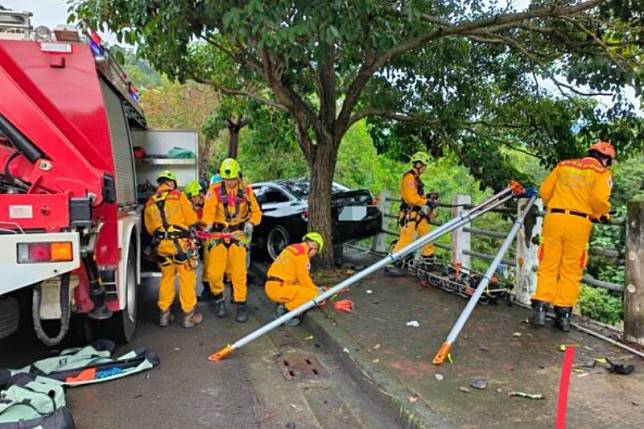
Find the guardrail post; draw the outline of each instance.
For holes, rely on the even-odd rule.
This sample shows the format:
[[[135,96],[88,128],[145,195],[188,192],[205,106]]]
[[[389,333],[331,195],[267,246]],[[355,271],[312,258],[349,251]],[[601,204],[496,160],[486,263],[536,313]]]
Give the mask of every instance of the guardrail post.
[[[627,208],[626,228],[625,286],[624,291],[624,332],[626,340],[631,341],[644,345],[644,201],[630,201]]]
[[[534,216],[528,215],[525,220],[524,223],[517,236],[516,243],[516,251],[515,262],[516,260],[515,300],[523,304],[530,305],[532,296],[536,289],[536,268],[538,265],[538,244],[533,243],[541,233],[543,217],[535,215],[543,209],[543,203],[541,199],[538,199],[533,206]],[[519,199],[517,207],[517,216],[521,216],[527,203],[528,199]]]
[[[378,198],[378,207],[383,215],[382,220],[381,231],[387,230],[387,217],[384,215],[388,214],[391,206],[391,202],[387,200],[388,196],[388,192],[386,190],[382,190]],[[385,239],[386,235],[383,231],[374,236],[372,243],[372,250],[376,252],[387,252]]]
[[[464,252],[471,250],[471,233],[464,231],[463,227],[454,230],[451,234],[451,259],[452,263],[460,262],[464,268],[471,268],[471,257]],[[452,219],[466,210],[462,205],[467,204],[471,204],[471,195],[457,195],[452,198],[452,203],[455,207],[452,208]]]

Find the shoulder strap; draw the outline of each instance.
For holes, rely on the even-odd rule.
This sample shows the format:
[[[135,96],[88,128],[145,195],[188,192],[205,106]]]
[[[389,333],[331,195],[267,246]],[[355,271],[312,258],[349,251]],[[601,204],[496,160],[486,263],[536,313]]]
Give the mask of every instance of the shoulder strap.
[[[306,253],[306,249],[304,245],[300,243],[295,243],[288,246],[287,249],[293,253],[293,254],[298,255],[298,256],[303,254]]]

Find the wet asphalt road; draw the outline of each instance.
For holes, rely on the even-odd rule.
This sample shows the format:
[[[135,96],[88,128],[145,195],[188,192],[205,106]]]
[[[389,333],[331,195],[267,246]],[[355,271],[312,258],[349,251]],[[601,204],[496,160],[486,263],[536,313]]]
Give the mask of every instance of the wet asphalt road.
[[[133,341],[116,349],[116,356],[140,346],[151,347],[159,356],[162,364],[148,372],[106,383],[69,389],[67,393],[68,404],[79,428],[360,428],[397,428],[393,420],[368,398],[339,367],[333,355],[304,328],[280,328],[250,344],[226,360],[216,363],[207,360],[208,355],[271,320],[272,305],[266,301],[261,285],[249,285],[250,320],[244,324],[234,322],[234,307],[230,308],[228,319],[217,319],[208,305],[199,304],[206,320],[194,329],[182,329],[178,320],[167,329],[157,327],[156,292],[158,279],[148,279],[142,284],[139,293],[139,324]],[[35,338],[26,320],[19,332],[0,342],[0,367],[21,367],[35,360],[58,353],[41,345]],[[318,375],[309,375],[299,380],[288,380],[282,370],[285,360],[302,356],[313,357],[322,369]]]

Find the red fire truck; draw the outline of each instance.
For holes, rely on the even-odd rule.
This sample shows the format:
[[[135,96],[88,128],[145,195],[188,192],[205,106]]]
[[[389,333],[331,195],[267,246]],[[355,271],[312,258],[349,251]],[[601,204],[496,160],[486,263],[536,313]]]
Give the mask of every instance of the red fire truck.
[[[137,195],[137,186],[153,183],[159,169],[177,170],[181,185],[197,177],[197,134],[195,130],[171,131],[148,130],[135,88],[95,34],[86,34],[68,26],[31,28],[31,13],[0,10],[0,277],[0,339],[17,330],[20,310],[30,306],[35,332],[49,346],[60,342],[69,330],[71,316],[99,326],[103,334],[122,342],[128,341],[134,335],[137,312],[137,287],[141,278],[142,231],[141,212],[146,189]],[[194,158],[175,159],[164,157],[165,148],[176,146],[193,150]],[[133,155],[133,146],[140,146],[137,156]]]

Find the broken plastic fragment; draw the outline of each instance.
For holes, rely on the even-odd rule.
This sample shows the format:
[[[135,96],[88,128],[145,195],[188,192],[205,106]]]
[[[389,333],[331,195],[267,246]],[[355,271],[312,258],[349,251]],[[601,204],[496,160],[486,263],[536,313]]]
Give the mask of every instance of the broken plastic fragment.
[[[372,290],[368,289],[366,291],[367,294],[371,294],[374,292]]]
[[[341,300],[334,303],[334,309],[338,311],[349,313],[354,310],[355,306],[352,300],[348,299],[343,299],[345,300]]]
[[[442,374],[438,373],[437,372],[434,376],[437,381],[441,381],[445,378],[444,377]]]
[[[459,391],[463,392],[464,393],[470,393],[470,389],[468,387],[464,386],[459,386]]]
[[[414,327],[416,328],[420,327],[420,326],[419,322],[415,320],[411,320],[411,321],[406,322],[406,326],[409,327]]]
[[[513,337],[521,337],[522,335],[522,333],[520,332],[515,332],[511,335],[513,335]]]
[[[520,397],[530,399],[540,400],[545,398],[544,395],[540,394],[531,394],[523,392],[516,391],[512,391],[508,393],[508,396],[515,397]]]
[[[488,381],[484,379],[474,379],[470,384],[471,387],[481,390],[486,389],[488,385]]]

